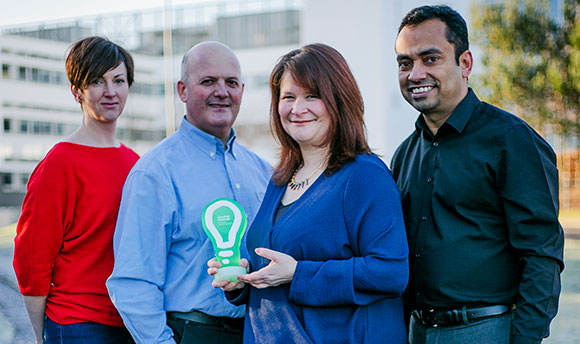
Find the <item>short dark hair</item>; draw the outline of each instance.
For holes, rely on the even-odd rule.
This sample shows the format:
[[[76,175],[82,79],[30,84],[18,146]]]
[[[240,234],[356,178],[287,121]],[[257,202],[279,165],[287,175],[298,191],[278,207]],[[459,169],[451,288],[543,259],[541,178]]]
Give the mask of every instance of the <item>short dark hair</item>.
[[[66,67],[67,75],[71,84],[80,89],[86,88],[92,81],[101,77],[109,70],[118,66],[124,62],[127,69],[127,81],[129,86],[133,85],[134,77],[134,66],[132,56],[125,49],[103,37],[93,36],[79,40],[72,45],[66,60]]]
[[[456,61],[459,66],[459,58],[462,53],[469,49],[468,32],[467,26],[465,21],[459,13],[448,6],[442,5],[428,6],[428,5],[412,9],[402,20],[398,30],[399,34],[405,25],[417,25],[425,21],[433,19],[438,19],[446,24],[446,37],[449,43],[454,45]]]
[[[271,114],[270,123],[273,133],[281,144],[280,153],[280,160],[274,171],[273,180],[277,185],[282,185],[288,182],[294,170],[298,168],[304,161],[298,144],[283,128],[278,110],[280,99],[281,78],[287,70],[296,82],[302,87],[319,96],[324,103],[330,119],[329,132],[321,146],[329,146],[329,157],[326,173],[333,173],[349,161],[354,159],[359,154],[370,153],[370,149],[367,143],[363,118],[364,108],[362,97],[355,79],[344,57],[335,49],[325,44],[318,43],[307,45],[299,49],[294,50],[281,57],[272,72],[270,78],[271,100]]]

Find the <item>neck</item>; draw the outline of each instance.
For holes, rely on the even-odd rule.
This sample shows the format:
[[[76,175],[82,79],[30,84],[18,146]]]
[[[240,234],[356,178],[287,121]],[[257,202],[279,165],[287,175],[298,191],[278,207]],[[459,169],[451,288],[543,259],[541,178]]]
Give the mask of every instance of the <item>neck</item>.
[[[450,112],[446,114],[433,115],[435,114],[428,114],[430,115],[423,114],[423,117],[427,126],[434,136],[435,135],[437,134],[438,130],[449,117],[452,113]]]
[[[120,145],[115,138],[116,122],[103,123],[92,121],[88,121],[84,120],[82,125],[65,140],[66,141],[79,144],[96,147],[117,147]]]
[[[318,168],[322,164],[328,159],[329,151],[328,147],[322,147],[324,148],[302,149],[301,150],[303,161],[303,168],[306,170],[312,170]]]
[[[450,100],[450,103],[454,105],[444,108],[437,112],[426,113],[422,113],[423,117],[425,120],[426,124],[434,136],[437,134],[438,130],[447,120],[455,110],[460,103],[464,100],[468,93],[467,84],[465,87],[454,99]]]

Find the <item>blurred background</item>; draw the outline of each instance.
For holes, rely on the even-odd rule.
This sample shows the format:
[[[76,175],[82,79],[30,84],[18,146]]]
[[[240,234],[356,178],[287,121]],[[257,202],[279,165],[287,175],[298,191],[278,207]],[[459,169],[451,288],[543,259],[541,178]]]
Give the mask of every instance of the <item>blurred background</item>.
[[[426,4],[447,4],[462,14],[468,23],[475,66],[469,82],[480,98],[517,114],[543,135],[557,153],[560,176],[561,222],[566,233],[565,268],[559,314],[552,324],[552,335],[545,343],[580,343],[580,159],[578,153],[580,123],[580,0],[455,0],[451,1],[327,0],[224,0],[206,1],[184,0],[102,0],[98,2],[22,0],[3,7],[0,13],[0,243],[0,343],[32,343],[32,334],[15,280],[11,261],[15,228],[29,175],[50,148],[73,131],[81,123],[82,113],[71,95],[64,65],[67,50],[74,41],[90,35],[102,35],[131,50],[136,66],[135,82],[118,126],[118,138],[141,155],[178,127],[185,110],[175,91],[175,84],[179,78],[181,57],[194,44],[207,40],[221,41],[234,49],[240,59],[245,89],[241,110],[235,125],[239,140],[271,163],[276,163],[277,145],[270,134],[268,77],[279,56],[308,43],[322,42],[333,46],[343,54],[351,67],[364,97],[367,131],[371,147],[388,163],[398,144],[412,132],[418,113],[402,99],[398,86],[394,44],[400,20],[412,8]]]

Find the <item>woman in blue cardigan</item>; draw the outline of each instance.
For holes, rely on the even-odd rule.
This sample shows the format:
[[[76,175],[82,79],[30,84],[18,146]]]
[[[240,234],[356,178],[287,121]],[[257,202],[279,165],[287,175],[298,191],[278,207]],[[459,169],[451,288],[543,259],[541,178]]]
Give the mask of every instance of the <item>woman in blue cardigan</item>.
[[[312,44],[288,53],[279,60],[270,77],[272,128],[281,145],[280,161],[276,167],[260,209],[247,233],[246,241],[250,261],[242,260],[241,266],[250,267],[251,273],[238,277],[238,282],[213,282],[214,287],[225,289],[233,303],[248,303],[243,343],[406,343],[406,336],[401,295],[408,281],[408,250],[398,189],[384,163],[370,151],[365,135],[362,98],[356,82],[345,60],[339,52],[325,44]],[[220,265],[212,259],[208,272],[213,275]]]

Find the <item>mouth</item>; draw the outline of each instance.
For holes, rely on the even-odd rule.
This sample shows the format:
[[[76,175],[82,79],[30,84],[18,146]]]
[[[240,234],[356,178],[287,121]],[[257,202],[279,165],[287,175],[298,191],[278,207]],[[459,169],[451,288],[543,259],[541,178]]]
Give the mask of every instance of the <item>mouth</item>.
[[[208,104],[208,106],[212,108],[216,108],[218,109],[231,107],[229,103],[220,103],[213,102]]]
[[[119,104],[115,102],[112,103],[102,103],[102,107],[103,106],[106,108],[114,108]]]
[[[309,120],[291,120],[290,122],[293,124],[302,125],[300,124],[305,124],[316,121],[316,119],[311,119]]]
[[[414,86],[408,87],[408,89],[413,97],[414,98],[420,98],[426,96],[429,92],[435,88],[435,86],[431,85],[426,85],[422,86]]]

